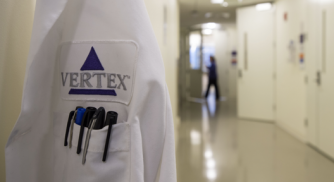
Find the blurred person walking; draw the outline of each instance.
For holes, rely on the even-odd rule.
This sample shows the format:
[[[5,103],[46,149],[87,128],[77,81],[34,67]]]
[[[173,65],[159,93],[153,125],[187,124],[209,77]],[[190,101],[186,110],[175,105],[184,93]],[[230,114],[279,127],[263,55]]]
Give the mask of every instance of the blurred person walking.
[[[217,76],[216,65],[214,56],[210,56],[210,60],[211,64],[212,65],[208,66],[207,67],[209,71],[209,80],[207,90],[205,96],[205,98],[207,98],[210,90],[211,85],[214,85],[215,88],[216,100],[219,100],[220,96],[219,95],[219,91],[217,81]]]

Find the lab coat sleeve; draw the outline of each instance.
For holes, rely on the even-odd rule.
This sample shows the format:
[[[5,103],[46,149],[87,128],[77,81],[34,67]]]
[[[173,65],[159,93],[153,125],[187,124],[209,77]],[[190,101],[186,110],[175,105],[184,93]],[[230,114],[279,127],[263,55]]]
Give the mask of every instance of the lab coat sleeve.
[[[167,107],[166,108],[166,117],[165,124],[166,128],[164,141],[162,158],[161,161],[159,173],[157,182],[175,182],[177,181],[176,176],[176,168],[175,149],[174,130],[173,117],[171,105],[167,87],[166,88],[167,99],[166,103]]]

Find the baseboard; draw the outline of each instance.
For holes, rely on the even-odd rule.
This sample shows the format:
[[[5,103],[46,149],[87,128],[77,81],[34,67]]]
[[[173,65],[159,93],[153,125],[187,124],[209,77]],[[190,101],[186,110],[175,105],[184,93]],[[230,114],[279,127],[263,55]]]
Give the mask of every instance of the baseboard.
[[[278,127],[285,131],[289,134],[296,138],[297,139],[304,143],[308,143],[305,134],[303,134],[289,126],[288,125],[281,122],[278,122],[277,120],[276,124]]]

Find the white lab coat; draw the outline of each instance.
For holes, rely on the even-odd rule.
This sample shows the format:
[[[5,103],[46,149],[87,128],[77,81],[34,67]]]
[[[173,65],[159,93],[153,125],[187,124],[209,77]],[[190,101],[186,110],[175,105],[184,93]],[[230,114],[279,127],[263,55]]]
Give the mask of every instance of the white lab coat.
[[[176,174],[172,112],[165,80],[165,75],[162,59],[143,0],[37,0],[30,50],[27,67],[21,114],[9,138],[6,148],[6,174],[7,182],[17,182],[21,181],[30,182],[86,182],[176,182]],[[113,127],[111,141],[109,148],[107,161],[103,164],[102,157],[107,128],[93,131],[90,140],[86,163],[82,164],[82,153],[76,154],[79,126],[74,124],[73,135],[73,145],[71,149],[64,146],[64,137],[69,112],[74,110],[76,106],[84,106],[103,107],[108,111],[112,110],[118,112],[118,123]],[[91,74],[90,84],[93,88],[108,87],[116,90],[117,96],[105,95],[70,95],[68,91],[73,88],[78,89],[82,87],[91,89],[85,80]],[[93,46],[105,70],[91,71],[84,71],[80,70],[89,52]],[[103,74],[98,80],[96,75],[92,76],[96,72]],[[116,79],[123,79],[123,83]],[[88,74],[82,78],[82,74]]]

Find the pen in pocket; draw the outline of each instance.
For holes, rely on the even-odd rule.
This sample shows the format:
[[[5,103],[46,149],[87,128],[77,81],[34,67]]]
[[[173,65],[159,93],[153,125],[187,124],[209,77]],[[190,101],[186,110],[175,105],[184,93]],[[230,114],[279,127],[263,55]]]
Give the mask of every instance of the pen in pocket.
[[[82,161],[82,164],[85,164],[87,152],[89,145],[90,136],[92,131],[93,130],[98,119],[102,117],[103,119],[105,114],[105,109],[102,107],[100,107],[94,114],[90,122],[89,128],[87,133],[86,138],[84,149]]]
[[[87,107],[82,119],[80,130],[77,149],[77,154],[80,154],[82,145],[82,141],[84,132],[84,128],[89,126],[90,121],[94,114],[97,109],[94,107]]]
[[[79,106],[77,106],[75,111],[71,111],[69,114],[67,125],[66,129],[64,142],[64,146],[67,146],[68,144],[68,142],[67,141],[70,128],[72,119],[76,110],[83,107]]]
[[[102,161],[105,162],[107,158],[107,156],[109,145],[110,139],[112,128],[113,125],[117,123],[117,119],[118,115],[117,112],[112,111],[108,111],[110,112],[107,112],[106,120],[105,122],[105,126],[109,125],[108,126],[108,131],[106,139],[104,151]]]

